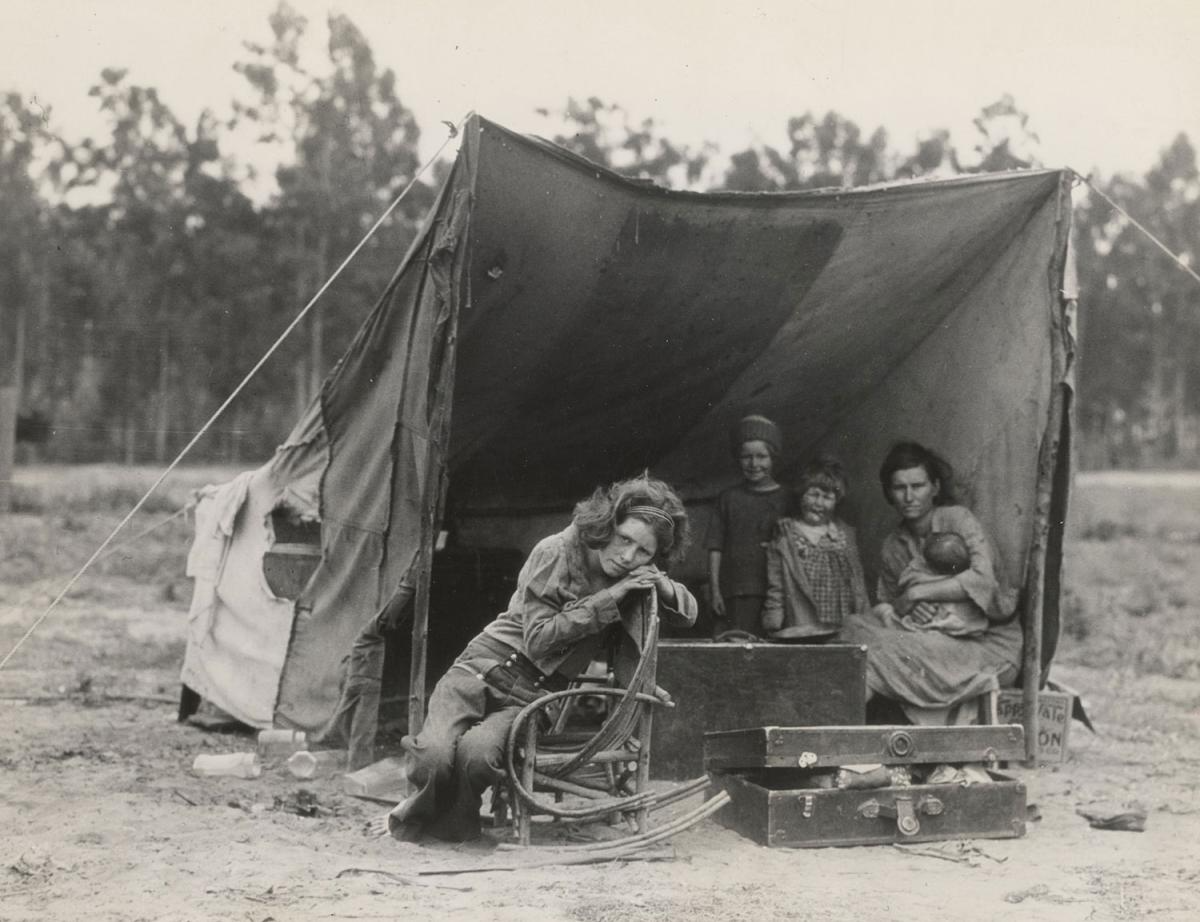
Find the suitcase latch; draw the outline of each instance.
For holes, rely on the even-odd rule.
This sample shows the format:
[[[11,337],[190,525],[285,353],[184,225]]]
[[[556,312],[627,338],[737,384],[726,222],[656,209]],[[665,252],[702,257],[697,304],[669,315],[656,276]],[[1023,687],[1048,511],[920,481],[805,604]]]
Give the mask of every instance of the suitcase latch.
[[[898,795],[893,803],[882,803],[873,799],[864,802],[857,808],[857,813],[864,818],[873,819],[882,817],[895,819],[898,832],[903,836],[914,836],[921,830],[917,814],[932,816],[942,815],[945,806],[937,797],[924,796],[914,805],[911,795]]]
[[[901,759],[913,757],[915,751],[915,743],[910,733],[906,731],[900,730],[892,733],[888,739],[887,743],[888,749],[891,755]]]

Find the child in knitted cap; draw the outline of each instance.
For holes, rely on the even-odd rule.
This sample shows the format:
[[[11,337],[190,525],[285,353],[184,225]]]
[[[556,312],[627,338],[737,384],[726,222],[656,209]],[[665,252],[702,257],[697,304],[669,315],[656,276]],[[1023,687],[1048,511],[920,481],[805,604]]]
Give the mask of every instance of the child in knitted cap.
[[[962,536],[954,532],[933,532],[927,536],[922,546],[922,553],[911,560],[899,575],[898,587],[901,592],[918,583],[934,582],[965,571],[970,568],[970,552]],[[929,602],[936,610],[934,617],[921,624],[909,618],[902,619],[903,626],[911,630],[935,630],[953,636],[976,636],[985,632],[990,623],[982,610],[970,600],[948,602]]]
[[[709,582],[713,613],[717,619],[715,634],[734,629],[761,636],[761,614],[766,592],[766,548],[778,520],[789,507],[790,493],[774,479],[773,472],[781,453],[782,439],[778,426],[764,416],[750,415],[739,421],[732,433],[731,446],[742,476],[742,483],[719,494],[707,532],[706,547],[709,552]]]

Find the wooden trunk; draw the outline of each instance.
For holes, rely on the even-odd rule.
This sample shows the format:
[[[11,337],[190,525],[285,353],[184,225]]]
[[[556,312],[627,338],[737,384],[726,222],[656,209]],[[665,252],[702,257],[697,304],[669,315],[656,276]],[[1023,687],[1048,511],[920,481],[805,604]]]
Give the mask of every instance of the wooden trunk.
[[[696,777],[704,771],[704,736],[705,732],[775,725],[794,726],[844,724],[861,724],[865,721],[866,676],[866,650],[858,645],[814,645],[711,643],[663,640],[659,645],[657,683],[674,697],[676,708],[656,710],[651,752],[651,778],[677,780]]]
[[[826,768],[852,764],[872,763],[899,765],[975,762],[1018,761],[1025,757],[1023,727],[1016,724],[997,726],[928,727],[908,726],[841,726],[763,727],[705,734],[705,770],[726,771],[759,768]]]
[[[965,838],[1009,838],[1025,835],[1026,785],[998,772],[990,772],[992,783],[919,785],[862,790],[810,789],[792,786],[804,781],[790,776],[792,770],[763,770],[744,774],[714,774],[715,785],[729,793],[732,801],[715,815],[715,820],[760,844],[772,847],[816,847],[908,843]],[[912,825],[902,828],[906,815]]]
[[[901,843],[963,838],[1002,838],[1023,836],[1025,828],[1026,790],[1024,784],[991,769],[986,782],[934,784],[920,783],[863,789],[837,788],[834,774],[840,766],[907,766],[923,779],[925,770],[941,764],[984,763],[1023,759],[1025,750],[1023,729],[1020,725],[957,727],[875,726],[761,727],[705,735],[705,765],[716,786],[728,792],[732,801],[715,816],[719,822],[764,845],[775,847],[813,847]]]

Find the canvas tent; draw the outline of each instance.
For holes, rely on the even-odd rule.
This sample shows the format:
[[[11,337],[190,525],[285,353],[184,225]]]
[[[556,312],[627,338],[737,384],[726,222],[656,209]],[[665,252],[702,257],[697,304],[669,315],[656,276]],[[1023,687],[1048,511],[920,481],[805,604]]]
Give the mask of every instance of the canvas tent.
[[[412,693],[419,702],[425,684],[420,667],[429,568],[448,483],[458,540],[467,544],[524,549],[565,522],[572,504],[598,484],[648,469],[679,487],[702,533],[710,501],[735,479],[726,440],[732,423],[750,411],[777,419],[787,437],[782,481],[817,450],[833,450],[846,462],[852,488],[845,515],[857,525],[868,568],[894,516],[877,487],[877,466],[893,440],[912,437],[944,451],[959,472],[970,503],[997,543],[1001,569],[1022,592],[1028,694],[1043,677],[1057,637],[1058,581],[1068,485],[1074,286],[1069,255],[1070,175],[1059,170],[1026,171],[848,190],[769,194],[697,194],[626,180],[564,150],[473,116],[466,124],[458,157],[421,234],[313,405],[267,464],[214,491],[201,507],[189,568],[197,581],[183,683],[249,724],[318,728],[336,705],[341,658],[405,574],[419,575]],[[261,572],[280,511],[321,524],[315,569],[295,600],[274,597]],[[701,552],[686,562],[684,578],[702,575]]]

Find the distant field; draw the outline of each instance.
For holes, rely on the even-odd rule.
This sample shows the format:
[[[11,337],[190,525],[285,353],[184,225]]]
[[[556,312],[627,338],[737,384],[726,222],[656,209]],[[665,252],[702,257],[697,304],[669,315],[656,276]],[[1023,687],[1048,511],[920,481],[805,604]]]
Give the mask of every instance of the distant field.
[[[1077,663],[1140,675],[1160,675],[1182,679],[1200,678],[1200,472],[1091,472],[1077,476],[1072,497],[1064,564],[1063,631],[1058,660],[1065,663]]]
[[[1187,489],[1200,490],[1200,471],[1118,471],[1091,471],[1078,473],[1075,478],[1077,486],[1085,488],[1092,487],[1105,487],[1122,488],[1135,487],[1161,489]]]
[[[94,465],[34,465],[17,467],[14,478],[14,511],[30,513],[76,511],[105,511],[128,512],[161,475],[165,467],[98,464]],[[194,490],[211,483],[218,484],[229,480],[244,468],[221,466],[180,467],[172,472],[143,508],[149,511],[173,511],[188,503]]]
[[[1200,541],[1200,471],[1140,472],[1084,472],[1076,476],[1070,507],[1068,537],[1075,540],[1109,539],[1121,535],[1128,537],[1153,537]]]

